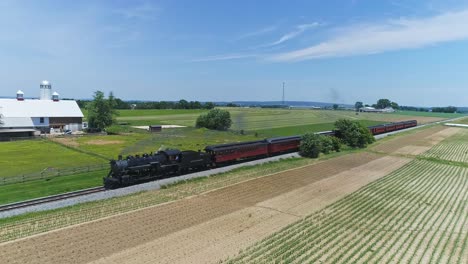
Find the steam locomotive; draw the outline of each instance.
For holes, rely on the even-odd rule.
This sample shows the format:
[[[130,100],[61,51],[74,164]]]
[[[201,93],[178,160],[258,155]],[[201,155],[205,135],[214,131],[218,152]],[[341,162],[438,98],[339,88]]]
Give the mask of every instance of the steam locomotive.
[[[166,178],[197,171],[222,166],[236,162],[277,155],[285,153],[298,151],[301,140],[301,136],[289,136],[287,137],[278,137],[261,140],[237,143],[214,145],[205,147],[204,152],[200,151],[181,151],[176,149],[160,151],[153,153],[133,156],[129,156],[124,159],[120,155],[118,160],[110,160],[110,173],[103,179],[105,189],[113,189],[159,179]],[[417,126],[417,120],[411,120],[400,122],[380,125],[368,127],[371,133],[375,135]],[[317,134],[332,136],[336,135],[340,132],[334,131],[317,132]]]

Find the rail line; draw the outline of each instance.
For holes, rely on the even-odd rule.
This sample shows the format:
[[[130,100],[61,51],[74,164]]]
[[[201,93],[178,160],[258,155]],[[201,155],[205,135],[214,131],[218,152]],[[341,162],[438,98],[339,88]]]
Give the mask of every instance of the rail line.
[[[3,205],[0,206],[0,212],[3,212],[26,207],[57,201],[63,200],[69,198],[81,196],[94,193],[105,191],[105,187],[97,187],[93,188],[86,189],[55,195],[50,196],[34,199],[28,200],[20,202]]]

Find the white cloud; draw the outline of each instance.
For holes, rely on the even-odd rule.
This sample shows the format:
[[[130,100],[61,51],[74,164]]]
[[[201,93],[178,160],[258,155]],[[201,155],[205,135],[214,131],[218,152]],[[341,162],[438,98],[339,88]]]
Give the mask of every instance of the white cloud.
[[[287,33],[284,35],[278,40],[272,43],[265,45],[266,46],[274,46],[282,43],[299,36],[305,32],[306,30],[319,26],[319,23],[315,22],[314,23],[308,24],[304,24],[296,26],[295,30]]]
[[[403,19],[389,20],[383,23],[378,23],[366,25],[354,25],[341,29],[337,30],[335,36],[318,44],[303,49],[272,55],[267,58],[274,61],[298,61],[331,57],[339,57],[379,53],[396,50],[418,48],[436,44],[446,42],[468,39],[468,10],[464,10],[457,12],[449,12],[426,18],[412,19]]]
[[[247,33],[236,38],[235,40],[240,40],[242,39],[254,37],[266,34],[276,30],[277,28],[274,26],[269,26],[256,31]]]
[[[156,7],[149,3],[145,3],[140,5],[114,10],[114,12],[121,15],[127,19],[131,19],[150,20],[155,19],[159,12],[160,12],[160,8]]]

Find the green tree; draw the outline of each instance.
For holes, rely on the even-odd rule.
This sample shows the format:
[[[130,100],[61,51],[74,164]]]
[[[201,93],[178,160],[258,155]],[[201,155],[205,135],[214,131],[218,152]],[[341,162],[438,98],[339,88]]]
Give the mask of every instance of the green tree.
[[[377,101],[376,108],[380,109],[384,109],[384,108],[392,106],[391,105],[391,101],[388,99],[380,99]]]
[[[180,101],[179,99],[178,105],[179,106],[175,108],[184,109],[189,109],[189,102],[183,99],[181,99]]]
[[[213,109],[215,106],[215,104],[211,102],[206,102],[203,106],[203,108],[208,109]]]
[[[328,155],[331,151],[335,151],[339,152],[341,149],[341,143],[338,138],[330,136],[319,135],[314,133],[307,133],[302,136],[301,140],[300,149],[300,155],[305,157],[316,158],[319,156],[320,152]]]
[[[196,127],[198,128],[203,127],[214,130],[225,130],[229,129],[232,123],[231,117],[229,112],[225,110],[217,109],[213,109],[208,112],[209,113],[203,114],[202,114],[197,118],[196,123]]]
[[[89,127],[92,128],[102,130],[107,127],[114,123],[114,116],[118,114],[114,108],[116,103],[115,98],[111,92],[108,99],[104,98],[104,93],[101,91],[96,91],[93,97],[93,100],[87,104],[87,108],[88,114],[87,118]]]
[[[338,109],[339,105],[337,104],[333,104],[333,109],[336,110]]]
[[[320,138],[321,136],[314,133],[307,133],[302,136],[300,146],[300,152],[299,152],[301,156],[313,158],[318,158],[322,149],[322,142]]]
[[[399,109],[400,108],[398,104],[395,102],[391,102],[391,107],[394,109]]]
[[[359,101],[355,103],[355,107],[356,111],[359,111],[360,108],[364,107],[364,106],[363,102],[359,102]]]
[[[332,150],[338,152],[342,151],[341,150],[341,144],[342,146],[341,140],[337,137],[334,136],[330,137],[330,138],[332,142]]]
[[[363,125],[356,121],[352,121],[348,119],[341,119],[335,122],[335,127],[338,132],[338,134],[343,143],[351,147],[356,148],[365,148],[369,144],[373,143],[375,140],[373,136],[367,127]]]

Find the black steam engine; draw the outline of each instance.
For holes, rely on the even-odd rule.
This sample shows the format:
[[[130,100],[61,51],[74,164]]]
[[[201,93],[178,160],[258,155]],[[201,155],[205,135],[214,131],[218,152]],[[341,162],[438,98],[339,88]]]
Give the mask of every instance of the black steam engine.
[[[135,184],[174,176],[218,166],[229,164],[240,161],[298,151],[300,146],[301,136],[291,136],[287,137],[280,137],[248,142],[234,143],[215,145],[206,147],[205,152],[195,151],[166,150],[140,156],[129,156],[124,160],[120,155],[118,160],[110,161],[111,169],[107,177],[104,178],[104,186],[108,189],[112,189]],[[374,135],[380,134],[417,126],[416,120],[405,121],[369,127],[370,132]],[[336,131],[325,131],[316,133],[318,134],[332,136],[338,135]]]
[[[104,187],[108,189],[112,189],[135,184],[152,180],[164,178],[187,173],[193,171],[204,169],[211,164],[210,157],[207,153],[191,151],[167,150],[140,156],[129,156],[124,160],[120,155],[118,160],[113,160],[110,162],[111,170],[106,178],[104,178]]]

